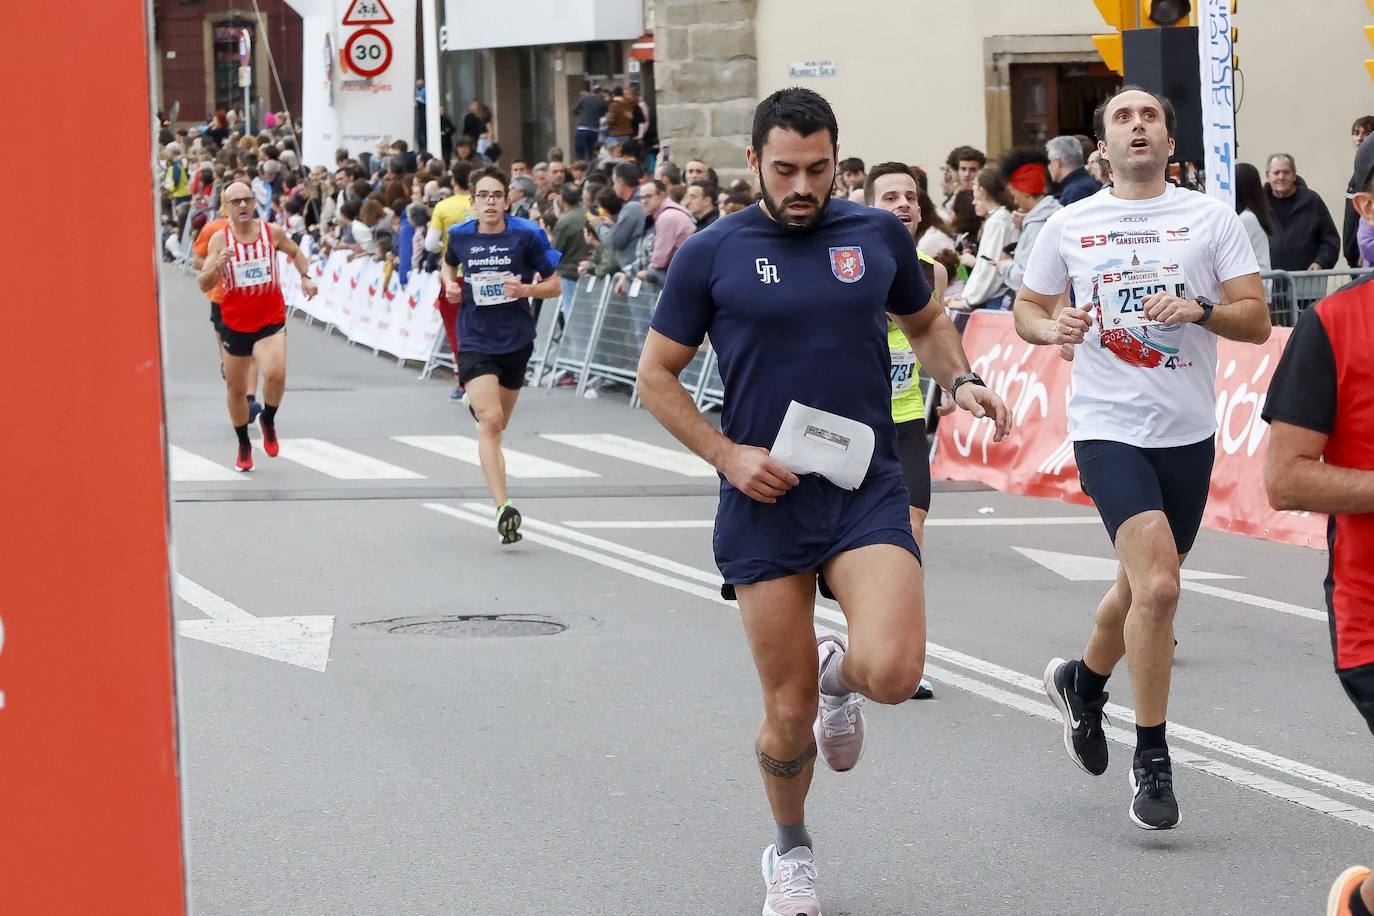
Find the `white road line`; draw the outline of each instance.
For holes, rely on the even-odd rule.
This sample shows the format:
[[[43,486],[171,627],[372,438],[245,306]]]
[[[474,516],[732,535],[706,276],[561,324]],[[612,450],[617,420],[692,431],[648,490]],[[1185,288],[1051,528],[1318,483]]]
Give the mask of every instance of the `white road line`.
[[[243,622],[255,620],[254,616],[225,599],[180,574],[175,574],[176,595],[214,620],[224,622]]]
[[[1374,801],[1374,785],[1322,769],[1171,721],[1168,726],[1170,736],[1265,767],[1370,801]],[[927,656],[965,668],[978,674],[1035,695],[1044,696],[1042,680],[934,643],[927,643]],[[1133,710],[1114,704],[1109,704],[1104,708],[1110,717],[1123,722],[1135,723]],[[828,608],[818,608],[818,615],[833,620],[844,620],[841,614]]]
[[[692,453],[677,449],[667,448],[627,437],[611,434],[540,434],[544,438],[565,445],[690,477],[716,477],[716,471],[706,462]]]
[[[927,519],[926,527],[968,527],[1094,525],[1101,523],[1096,516],[1071,516],[1067,517],[966,518],[947,518]],[[689,519],[685,520],[642,520],[622,521],[616,520],[586,521],[582,520],[564,522],[568,527],[584,530],[596,530],[713,529],[714,519]]]
[[[245,479],[243,475],[223,465],[174,445],[169,445],[170,465],[170,477],[173,482],[209,481],[241,480]]]
[[[423,475],[345,448],[323,440],[307,438],[282,439],[280,450],[280,457],[340,480],[425,479]]]
[[[716,587],[718,593],[722,579],[718,573],[711,573],[650,553],[590,535],[572,532],[558,525],[524,517],[521,531],[534,530],[573,539],[597,549],[643,563],[653,568],[672,572],[684,578]],[[485,504],[470,502],[464,504],[464,508],[479,515],[489,511]]]
[[[1328,620],[1328,614],[1322,611],[1269,598],[1186,580],[1181,582],[1182,589],[1194,592],[1305,618],[1324,622]]]
[[[538,532],[540,525],[525,517],[521,530],[525,539],[599,564],[657,584],[676,589],[706,600],[729,606],[734,606],[722,598],[718,588],[713,589],[683,581],[593,550],[576,545]],[[424,503],[425,508],[470,522],[484,528],[491,529],[490,512],[475,513],[441,504]]]
[[[534,529],[528,536],[532,541],[723,606],[736,608],[735,603],[724,600],[717,590],[669,576],[658,569],[687,569],[696,581],[718,582],[720,577],[632,548],[614,544],[615,552],[653,564],[654,570],[581,546],[577,542],[595,545],[612,543],[554,524],[525,518],[525,529]],[[1176,761],[1257,791],[1295,803],[1374,832],[1374,813],[1174,746],[1170,752]],[[1285,776],[1301,778],[1367,800],[1374,800],[1374,786],[1337,774],[1176,723],[1170,723],[1170,736],[1277,770]],[[926,665],[931,677],[1042,718],[1058,721],[1057,714],[1048,703],[1029,699],[943,668]],[[970,670],[1040,697],[1044,689],[1039,680],[1002,666],[928,642],[927,655]],[[428,502],[424,507],[486,527],[490,526],[489,516]],[[817,606],[816,615],[824,627],[845,628],[843,614],[828,607]],[[1124,722],[1134,722],[1133,711],[1108,703],[1107,714]],[[1109,728],[1109,737],[1133,748],[1135,736],[1121,729]]]
[[[597,478],[601,475],[588,470],[503,447],[503,451],[507,475],[513,478]],[[475,438],[453,435],[422,435],[418,436],[391,436],[395,441],[468,464],[480,467],[478,442]]]

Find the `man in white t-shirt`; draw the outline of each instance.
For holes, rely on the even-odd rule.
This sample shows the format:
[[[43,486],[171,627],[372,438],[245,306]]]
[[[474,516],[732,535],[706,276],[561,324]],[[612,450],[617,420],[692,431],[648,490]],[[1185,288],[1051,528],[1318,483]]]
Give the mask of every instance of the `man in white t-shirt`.
[[[1039,236],[1014,306],[1017,333],[1031,344],[1075,347],[1069,427],[1083,489],[1097,506],[1120,560],[1116,581],[1098,607],[1095,629],[1080,660],[1052,659],[1044,674],[1045,689],[1064,719],[1064,746],[1078,766],[1094,776],[1107,768],[1107,746],[1101,723],[1105,682],[1123,655],[1129,660],[1137,725],[1137,743],[1131,774],[1131,821],[1144,829],[1170,829],[1180,822],[1165,734],[1181,563],[1193,544],[1205,508],[1214,454],[1216,337],[1255,343],[1267,341],[1271,325],[1253,249],[1235,212],[1219,200],[1168,184],[1164,175],[1174,148],[1174,111],[1168,100],[1129,86],[1101,105],[1094,116],[1101,154],[1112,162],[1116,184],[1052,215]],[[1073,304],[1057,309],[1066,292],[1073,293]]]

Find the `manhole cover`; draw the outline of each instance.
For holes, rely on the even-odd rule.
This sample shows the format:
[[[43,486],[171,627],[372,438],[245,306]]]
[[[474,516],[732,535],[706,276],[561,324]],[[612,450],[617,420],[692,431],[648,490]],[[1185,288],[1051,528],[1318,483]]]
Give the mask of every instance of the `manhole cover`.
[[[405,617],[365,623],[357,626],[382,630],[390,634],[465,638],[482,637],[514,637],[556,635],[567,629],[567,624],[543,615],[531,614],[492,614],[488,615],[451,615],[435,617]]]

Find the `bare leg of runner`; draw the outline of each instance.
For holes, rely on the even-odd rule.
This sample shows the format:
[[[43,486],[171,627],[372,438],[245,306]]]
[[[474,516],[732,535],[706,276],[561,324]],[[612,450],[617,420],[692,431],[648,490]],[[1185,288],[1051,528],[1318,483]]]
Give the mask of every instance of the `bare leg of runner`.
[[[501,437],[508,422],[503,393],[496,374],[488,374],[472,378],[465,387],[470,405],[478,423],[479,455],[483,476],[496,506],[502,506],[508,501],[508,494],[504,458],[501,447]]]
[[[910,698],[919,682],[924,667],[926,642],[923,570],[918,560],[907,550],[891,544],[874,544],[840,554],[824,565],[824,575],[848,621],[849,646],[841,663],[841,678],[848,688],[882,704],[898,704]]]
[[[226,400],[231,424],[236,427],[246,426],[249,421],[249,411],[246,399],[249,376],[253,369],[254,363],[251,357],[238,357],[222,351],[221,356],[225,372]]]
[[[1166,719],[1173,654],[1173,621],[1179,598],[1179,557],[1167,518],[1162,512],[1148,511],[1128,519],[1117,531],[1116,548],[1130,584],[1131,607],[1125,622],[1124,637],[1134,693],[1137,724],[1147,726],[1159,725]]]
[[[813,572],[736,587],[742,618],[762,687],[765,714],[757,735],[756,754],[774,819],[780,825],[793,825],[804,821],[805,800],[812,780],[816,750],[813,729],[819,703],[816,641],[813,624],[815,581]]]
[[[286,334],[284,330],[272,336],[258,341],[254,348],[254,357],[248,361],[252,368],[250,372],[250,383],[256,381],[251,378],[260,368],[263,378],[263,403],[269,407],[279,407],[283,398],[286,380]]]

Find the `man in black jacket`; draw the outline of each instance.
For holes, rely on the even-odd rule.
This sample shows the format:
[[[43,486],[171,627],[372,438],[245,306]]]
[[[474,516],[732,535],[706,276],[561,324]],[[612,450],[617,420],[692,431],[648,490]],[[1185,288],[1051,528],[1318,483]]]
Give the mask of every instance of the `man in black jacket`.
[[[1267,171],[1269,202],[1274,221],[1274,230],[1270,238],[1271,260],[1273,270],[1300,271],[1333,269],[1340,253],[1340,238],[1332,218],[1320,196],[1310,190],[1297,174],[1293,157],[1285,152],[1269,156]]]

